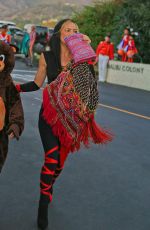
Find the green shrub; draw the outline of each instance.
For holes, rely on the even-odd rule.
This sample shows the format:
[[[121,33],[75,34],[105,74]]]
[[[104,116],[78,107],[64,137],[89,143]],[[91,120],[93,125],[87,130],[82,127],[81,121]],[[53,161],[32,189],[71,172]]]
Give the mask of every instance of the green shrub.
[[[96,49],[96,48],[100,41],[104,39],[104,38],[107,33],[111,33],[112,37],[112,41],[113,41],[116,48],[122,37],[123,32],[125,27],[129,26],[129,27],[133,28],[134,32],[138,32],[139,36],[134,37],[136,44],[136,46],[139,52],[139,57],[138,62],[142,61],[144,63],[150,63],[150,4],[150,0],[139,0],[135,2],[135,0],[113,0],[111,1],[97,1],[91,6],[87,6],[80,12],[74,14],[73,18],[79,26],[81,32],[87,34],[91,38],[92,42],[92,46]]]

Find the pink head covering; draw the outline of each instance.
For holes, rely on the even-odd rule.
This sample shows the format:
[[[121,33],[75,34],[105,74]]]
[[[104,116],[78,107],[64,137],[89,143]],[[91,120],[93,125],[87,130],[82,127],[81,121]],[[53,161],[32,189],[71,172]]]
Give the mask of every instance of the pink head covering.
[[[83,40],[83,35],[80,33],[76,33],[74,34],[69,36],[64,39],[67,46],[70,50],[73,57],[73,59],[75,64],[77,63],[89,61],[95,60],[96,56],[96,54],[92,48],[87,42]]]

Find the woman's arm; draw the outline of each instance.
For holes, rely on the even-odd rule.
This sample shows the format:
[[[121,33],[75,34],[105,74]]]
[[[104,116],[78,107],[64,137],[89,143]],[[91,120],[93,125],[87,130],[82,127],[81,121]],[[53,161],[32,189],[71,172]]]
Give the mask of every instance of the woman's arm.
[[[24,84],[17,84],[16,87],[17,91],[20,92],[29,92],[38,90],[43,84],[45,80],[46,76],[46,63],[43,53],[42,53],[39,60],[39,65],[38,70],[35,76],[34,81],[29,82]]]
[[[45,80],[46,76],[46,66],[47,68],[45,58],[44,59],[44,54],[42,53],[39,60],[39,65],[38,70],[35,76],[34,82],[36,83],[39,88],[42,87],[43,84]]]

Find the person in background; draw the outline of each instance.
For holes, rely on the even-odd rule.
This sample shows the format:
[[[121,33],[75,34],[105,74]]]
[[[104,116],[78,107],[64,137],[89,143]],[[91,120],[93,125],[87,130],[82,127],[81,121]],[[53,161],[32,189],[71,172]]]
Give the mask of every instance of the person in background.
[[[121,61],[126,62],[127,60],[127,49],[129,40],[130,32],[128,28],[125,28],[123,36],[121,41],[117,47],[118,51],[118,55],[121,56]]]
[[[30,38],[29,47],[29,52],[28,61],[27,65],[29,66],[33,66],[33,48],[35,43],[36,37],[36,27],[33,25],[32,24],[30,35],[29,33]]]
[[[21,48],[20,49],[21,54],[24,54],[25,56],[25,62],[27,66],[28,64],[29,50],[30,36],[28,31],[26,30],[23,37],[21,44]]]
[[[107,69],[107,65],[109,60],[113,60],[114,58],[114,46],[112,42],[110,40],[110,35],[106,35],[105,38],[105,40],[100,42],[98,46],[97,45],[96,53],[98,62],[99,72],[99,81],[105,82],[106,80]]]
[[[132,35],[130,35],[129,38],[127,52],[127,62],[128,62],[132,63],[133,61],[133,59],[134,55],[138,53],[137,49],[135,45],[135,42]]]
[[[11,42],[11,36],[8,32],[8,25],[4,25],[1,27],[0,34],[0,40],[6,42],[4,43],[10,44]]]

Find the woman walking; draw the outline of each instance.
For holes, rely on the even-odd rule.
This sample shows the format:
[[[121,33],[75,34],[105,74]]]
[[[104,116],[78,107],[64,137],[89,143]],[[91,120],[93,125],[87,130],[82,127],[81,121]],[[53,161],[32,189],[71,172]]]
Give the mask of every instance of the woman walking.
[[[64,163],[69,153],[79,149],[81,143],[88,145],[90,139],[95,143],[104,143],[111,140],[111,136],[102,130],[96,124],[94,120],[94,111],[98,102],[98,95],[96,79],[94,73],[93,65],[91,65],[89,61],[74,62],[73,57],[73,52],[71,52],[71,45],[69,49],[64,39],[79,32],[78,25],[69,19],[63,19],[54,27],[54,34],[51,38],[50,43],[50,51],[47,51],[41,54],[38,71],[33,82],[15,86],[19,91],[26,92],[37,90],[43,85],[46,75],[48,79],[48,84],[44,90],[43,95],[43,101],[39,116],[39,130],[45,154],[45,160],[41,172],[40,191],[40,196],[37,222],[39,229],[45,229],[48,225],[48,204],[52,201],[53,185],[56,179],[60,174],[64,166]],[[87,43],[90,43],[90,39],[86,35],[82,35],[82,40]],[[80,54],[75,58],[80,59],[82,55]]]

